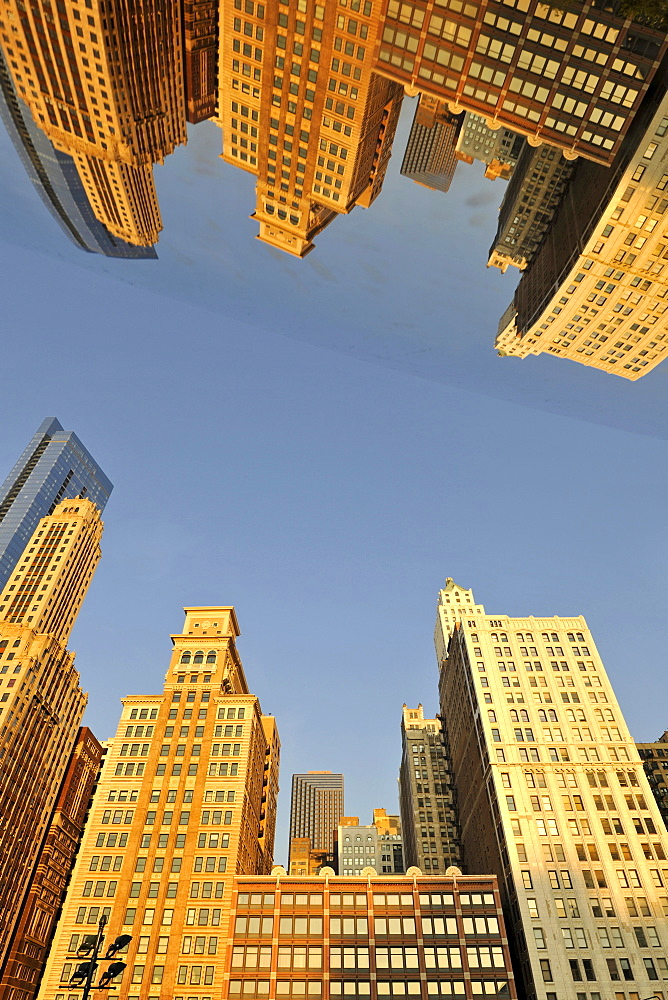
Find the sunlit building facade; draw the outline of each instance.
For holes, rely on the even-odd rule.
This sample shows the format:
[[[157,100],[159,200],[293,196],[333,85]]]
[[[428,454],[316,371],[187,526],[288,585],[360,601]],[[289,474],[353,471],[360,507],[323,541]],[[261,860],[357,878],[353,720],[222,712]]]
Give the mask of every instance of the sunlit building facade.
[[[15,567],[0,595],[0,909],[0,971],[4,967],[75,742],[87,699],[80,686],[73,655],[67,648],[69,636],[100,557],[101,520],[99,510],[91,500],[65,500],[38,523],[19,565]]]
[[[374,822],[368,825],[360,825],[358,817],[342,817],[336,832],[337,864],[337,873],[345,877],[352,876],[359,876],[364,868],[372,867],[380,874],[402,874],[404,870],[402,845],[401,822],[399,816],[388,815],[385,809],[373,809]]]
[[[77,0],[53,7],[48,0],[2,0],[0,7],[0,40],[19,98],[27,104],[35,122],[56,149],[72,157],[94,213],[112,234],[136,246],[155,244],[162,226],[152,173],[153,166],[186,140],[181,5],[164,0],[146,0],[138,17],[135,6],[127,0]]]
[[[496,346],[501,354],[520,357],[545,353],[585,364],[635,381],[664,359],[668,345],[665,317],[668,306],[668,248],[664,215],[668,207],[668,179],[664,159],[668,152],[668,96],[658,87],[645,105],[613,166],[607,171],[587,162],[579,164],[551,227],[540,248],[524,272],[512,304],[500,323]]]
[[[611,163],[668,46],[665,32],[635,25],[587,1],[575,8],[561,9],[537,0],[428,0],[427,5],[407,0],[383,0],[383,31],[376,50],[377,70],[404,84],[410,94],[422,91],[447,101],[452,112],[469,111],[482,116],[494,127],[504,126],[539,143],[543,141],[562,149],[567,157],[583,156],[601,163]]]
[[[223,129],[223,159],[257,176],[255,218],[259,225],[259,239],[301,258],[313,249],[315,237],[339,214],[347,214],[358,204],[368,208],[381,189],[400,112],[404,88],[374,71],[373,54],[381,0],[352,0],[349,7],[300,0],[299,5],[257,3],[253,0],[236,0],[221,11],[218,123]]]
[[[267,874],[271,871],[278,785],[279,741],[274,718],[262,715],[258,699],[249,692],[236,644],[239,629],[233,607],[189,607],[182,633],[171,636],[173,649],[162,695],[125,697],[117,735],[107,746],[104,765],[39,995],[64,1000],[74,966],[72,956],[85,934],[94,933],[102,916],[108,917],[108,940],[124,932],[133,938],[122,959],[128,964],[115,996],[137,998],[169,996],[219,997],[223,988],[223,970],[233,874]]]
[[[448,737],[457,792],[464,868],[497,873],[518,977],[526,998],[592,1000],[614,995],[617,1000],[662,996],[663,983],[668,977],[668,839],[640,759],[584,618],[489,616],[469,591],[448,580],[438,599],[436,645],[440,674],[441,718]]]
[[[323,870],[317,877],[295,879],[277,867],[271,877],[234,879],[230,946],[227,959],[223,1000],[296,997],[330,1000],[346,997],[380,1000],[385,997],[411,996],[425,1000],[437,996],[468,998],[491,996],[507,1000],[516,996],[496,879],[492,877],[424,877],[417,869],[405,876],[380,876],[371,867],[359,878],[335,877],[331,870]]]

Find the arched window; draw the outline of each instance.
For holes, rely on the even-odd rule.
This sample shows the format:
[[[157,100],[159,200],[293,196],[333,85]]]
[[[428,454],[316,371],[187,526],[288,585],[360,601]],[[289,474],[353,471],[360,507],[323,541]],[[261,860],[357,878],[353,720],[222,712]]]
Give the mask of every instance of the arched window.
[[[216,663],[216,651],[210,650],[207,654],[206,659],[206,663],[209,664]]]
[[[546,711],[541,709],[538,713],[539,719],[539,720],[543,722],[547,722],[547,715]]]
[[[188,651],[184,651],[182,654],[180,663],[190,663],[191,661],[191,653]]]
[[[194,655],[193,662],[195,664],[199,664],[203,663],[203,658],[204,656],[203,651],[196,651]]]

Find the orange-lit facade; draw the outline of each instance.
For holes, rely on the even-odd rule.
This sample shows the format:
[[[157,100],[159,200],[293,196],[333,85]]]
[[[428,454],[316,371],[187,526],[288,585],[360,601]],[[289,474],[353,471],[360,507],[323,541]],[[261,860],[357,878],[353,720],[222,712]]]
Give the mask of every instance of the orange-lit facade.
[[[0,969],[4,969],[8,953],[44,841],[87,700],[80,686],[73,655],[65,646],[100,556],[101,519],[95,503],[81,499],[60,501],[53,513],[40,521],[19,562],[0,595],[0,813],[3,821],[0,827]]]
[[[311,997],[315,1000],[336,1000],[346,997],[380,1000],[392,996],[473,998],[484,995],[510,999],[516,996],[496,880],[493,876],[466,877],[454,868],[455,875],[429,878],[416,869],[404,876],[379,876],[371,867],[360,878],[339,878],[326,868],[313,878],[293,878],[278,867],[271,878],[236,878],[233,885],[231,930],[222,1000]]]
[[[35,994],[57,918],[83,829],[91,795],[98,775],[103,752],[101,746],[89,729],[84,727],[79,732],[37,862],[11,943],[4,970],[0,978],[0,1000],[30,1000]]]
[[[116,736],[107,746],[103,768],[39,995],[64,1000],[73,968],[71,954],[86,933],[95,932],[101,915],[109,916],[108,941],[124,932],[134,939],[122,959],[129,964],[115,994],[121,999],[183,995],[210,998],[221,996],[232,878],[237,873],[267,873],[271,870],[278,782],[279,741],[273,717],[261,715],[258,699],[249,691],[235,642],[240,630],[232,607],[189,607],[182,633],[171,636],[173,649],[162,695],[126,697]]]
[[[73,157],[95,215],[113,234],[133,244],[147,245],[156,241],[162,225],[151,171],[155,162],[160,162],[186,139],[181,5],[164,0],[145,0],[140,17],[130,0],[71,0],[66,4],[52,4],[47,0],[0,0],[0,39],[19,96],[28,105],[34,120],[56,148]]]
[[[380,191],[387,167],[403,95],[403,87],[374,72],[373,51],[378,28],[380,0],[353,0],[325,5],[303,0],[294,5],[236,0],[221,10],[218,123],[223,129],[223,160],[257,175],[255,216],[259,226],[259,239],[301,258],[313,249],[315,236],[338,214],[347,214],[358,204],[368,208]]]
[[[183,5],[184,29],[184,60],[185,86],[188,122],[196,124],[215,115],[217,95],[218,22],[218,0],[184,0]]]
[[[467,110],[484,116],[494,127],[505,126],[537,143],[544,141],[563,150],[567,157],[581,156],[606,164],[611,162],[667,49],[668,41],[664,32],[636,25],[597,7],[589,0],[574,8],[563,9],[534,0],[426,0],[383,0],[382,31],[376,47],[376,70],[403,84],[409,93],[424,92],[447,101],[452,112]]]

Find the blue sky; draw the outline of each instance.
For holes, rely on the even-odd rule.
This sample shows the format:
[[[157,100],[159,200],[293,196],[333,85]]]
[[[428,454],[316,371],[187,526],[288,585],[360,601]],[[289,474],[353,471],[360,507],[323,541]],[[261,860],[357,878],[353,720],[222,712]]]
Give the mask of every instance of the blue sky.
[[[384,191],[374,207],[334,221],[304,262],[273,252],[254,239],[252,179],[217,160],[221,133],[209,124],[194,131],[191,143],[155,170],[165,224],[157,262],[108,261],[80,253],[66,242],[31,189],[5,136],[0,137],[4,409],[0,469],[8,470],[43,417],[53,415],[80,436],[116,485],[105,515],[104,555],[72,638],[84,685],[91,693],[87,721],[102,739],[114,732],[122,694],[160,691],[168,656],[170,633],[181,630],[183,605],[230,603],[237,607],[242,633],[238,643],[251,687],[277,719],[284,747],[278,860],[284,853],[291,773],[311,769],[344,771],[348,811],[369,821],[374,806],[395,810],[402,702],[437,708],[437,681],[432,639],[437,591],[447,575],[468,586],[491,613],[586,615],[635,737],[653,739],[666,728],[665,620],[666,371],[660,368],[636,384],[552,358],[499,359],[492,348],[496,321],[511,298],[515,277],[484,269],[504,182],[487,182],[477,168],[462,167],[449,195],[429,192],[400,177],[401,138]],[[407,101],[401,134],[414,109]]]

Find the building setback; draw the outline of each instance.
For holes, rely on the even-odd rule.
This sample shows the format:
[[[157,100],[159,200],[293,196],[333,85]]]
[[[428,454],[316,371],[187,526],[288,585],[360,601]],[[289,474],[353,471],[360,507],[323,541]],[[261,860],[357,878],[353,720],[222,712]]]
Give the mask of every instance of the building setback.
[[[267,874],[271,870],[278,785],[279,743],[274,717],[262,715],[258,699],[249,692],[236,644],[239,629],[233,607],[187,607],[183,632],[172,636],[172,648],[163,694],[123,698],[123,712],[115,738],[108,744],[103,768],[41,987],[43,998],[65,1000],[76,961],[72,955],[86,934],[95,933],[100,917],[108,917],[107,941],[123,933],[133,937],[122,958],[129,964],[115,994],[118,998],[179,995],[219,997],[223,986],[223,964],[228,931],[231,877],[235,874]]]
[[[344,779],[342,774],[334,774],[328,771],[313,771],[303,774],[294,774],[292,780],[290,823],[290,839],[309,837],[313,851],[326,851],[330,858],[330,862],[334,864],[334,834],[344,810]]]
[[[404,705],[402,720],[402,757],[399,776],[399,793],[404,849],[404,863],[406,867],[417,866],[427,873],[445,872],[449,866],[461,864],[461,854],[453,780],[440,719],[425,719],[422,704],[413,710]]]
[[[56,418],[47,418],[40,426],[0,488],[0,589],[4,586],[23,552],[40,519],[53,511],[58,502],[65,498],[80,496],[92,500],[101,513],[114,487],[73,432],[64,430]]]
[[[30,1000],[35,996],[60,908],[62,904],[81,836],[92,792],[98,775],[103,752],[101,746],[88,728],[81,728],[79,732],[36,863],[9,947],[4,969],[0,974],[0,1000]]]
[[[231,941],[227,959],[223,999],[303,997],[331,1000],[347,997],[375,1000],[395,996],[411,996],[425,1000],[438,996],[468,998],[491,996],[503,999],[516,997],[496,880],[492,877],[424,877],[417,869],[406,876],[380,876],[370,868],[363,878],[340,878],[325,869],[316,877],[295,879],[279,866],[269,878],[235,878],[232,899]]]
[[[651,997],[668,975],[668,869],[665,862],[668,838],[637,752],[583,617],[513,617],[487,614],[468,591],[449,580],[439,596],[435,645],[440,671],[441,718],[448,738],[457,790],[464,865],[470,870],[497,873],[518,977],[527,1000],[614,996],[618,1000]]]
[[[88,499],[60,501],[53,513],[40,521],[28,545],[26,556],[11,575],[0,595],[0,823],[0,970],[3,969],[47,831],[87,701],[74,666],[74,654],[67,650],[68,638],[100,557],[101,518],[96,505]]]

